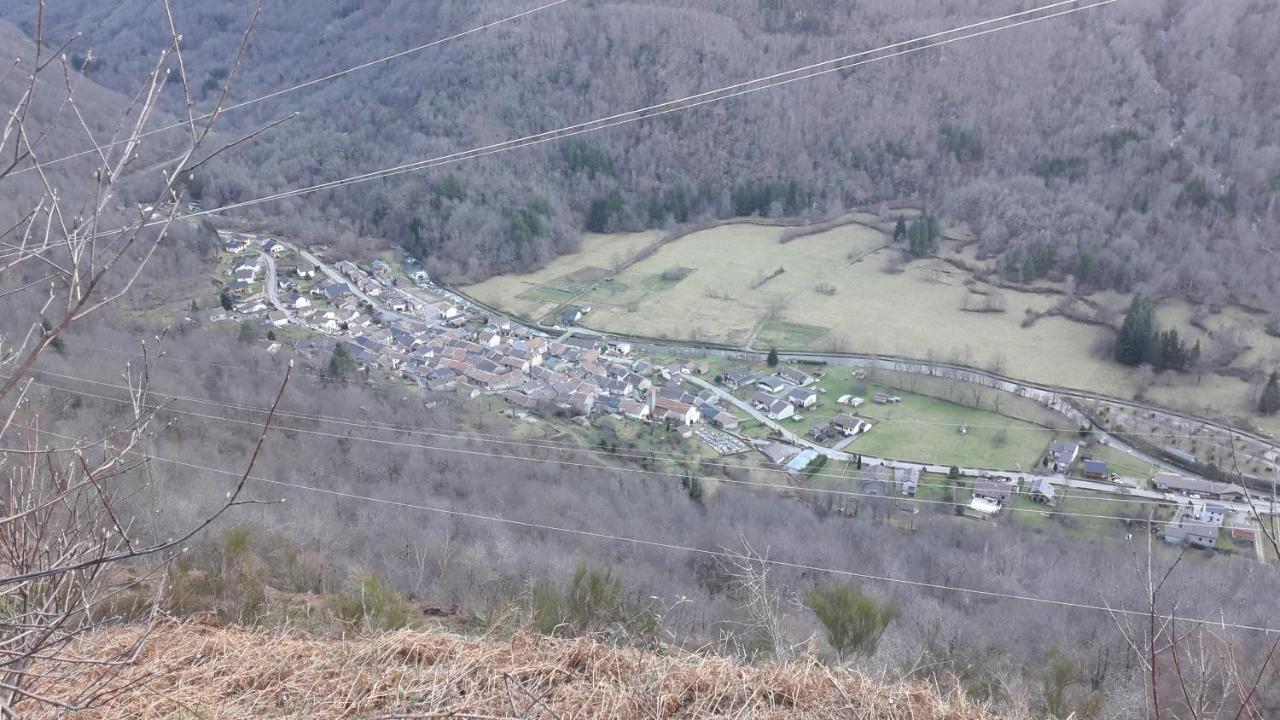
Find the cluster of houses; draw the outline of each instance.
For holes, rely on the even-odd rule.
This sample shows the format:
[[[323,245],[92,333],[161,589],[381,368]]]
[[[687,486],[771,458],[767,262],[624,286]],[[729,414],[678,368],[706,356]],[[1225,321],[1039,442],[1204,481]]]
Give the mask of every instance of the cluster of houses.
[[[891,493],[903,497],[914,497],[918,494],[921,470],[917,467],[900,467],[883,464],[870,467],[864,471],[860,485],[861,491],[874,495],[887,495]]]
[[[295,261],[285,243],[251,236],[226,235],[226,251],[245,258],[233,269],[234,281],[228,288],[243,316],[260,315],[262,322],[272,325],[298,324],[331,336],[332,341],[312,345],[315,350],[328,353],[339,343],[363,370],[393,372],[418,382],[428,397],[452,394],[468,397],[498,395],[520,411],[585,416],[608,414],[688,428],[697,424],[732,432],[740,426],[740,418],[720,403],[720,396],[713,391],[688,392],[681,380],[688,375],[706,373],[706,364],[687,362],[662,366],[632,355],[628,342],[603,342],[570,334],[557,339],[507,321],[470,317],[449,301],[428,302],[399,288],[389,265],[380,259],[363,266],[344,260],[333,264],[334,277],[302,259]],[[817,393],[808,388],[815,379],[791,368],[783,368],[770,386],[796,401],[786,407],[808,407],[817,402]],[[273,307],[258,285],[267,265],[263,254],[275,255],[277,291],[284,310]],[[428,280],[421,270],[410,278],[421,286]],[[739,444],[722,443],[724,452],[740,451]],[[573,308],[577,321],[588,308]]]
[[[662,366],[632,354],[630,343],[567,335],[557,339],[508,321],[472,318],[451,301],[430,302],[399,288],[388,264],[376,259],[366,268],[344,260],[333,265],[342,278],[333,278],[305,259],[292,257],[286,244],[267,238],[227,234],[225,250],[235,258],[224,291],[240,314],[278,327],[293,322],[333,336],[325,351],[340,343],[363,369],[395,372],[418,382],[425,394],[494,395],[525,411],[585,416],[608,414],[680,428],[699,426],[697,435],[726,455],[746,450],[741,441],[708,428],[734,432],[742,422],[712,390],[688,391],[682,378],[707,372],[706,364],[687,362]],[[1247,492],[1239,485],[1157,472],[1151,482],[1157,489],[1187,497],[1163,530],[1166,542],[1213,548],[1230,513],[1215,501],[1244,500]],[[729,369],[716,379],[731,390],[754,388],[750,403],[771,420],[783,420],[819,403],[816,378],[796,367],[780,367],[763,376],[746,368]],[[998,515],[1020,491],[1039,504],[1054,505],[1058,500],[1053,484],[1036,477],[1023,487],[1022,478],[978,477],[965,515],[987,519]],[[877,495],[916,496],[920,469],[875,465],[863,473],[862,488]],[[1073,442],[1052,442],[1042,463],[1050,472],[1067,475],[1079,460],[1085,478],[1109,478],[1106,463],[1080,456],[1080,446]],[[817,450],[772,441],[757,448],[773,463],[799,475],[820,456]],[[849,412],[808,430],[816,441],[855,436],[870,430],[872,423]],[[1230,518],[1231,538],[1241,544],[1253,543],[1255,531],[1249,518],[1239,513]],[[269,294],[263,286],[268,254],[275,259],[277,287]],[[857,408],[864,400],[844,395],[836,403]],[[883,404],[899,402],[899,398],[877,394],[872,401]]]
[[[810,386],[815,382],[815,378],[794,367],[781,367],[772,375],[760,376],[746,368],[736,368],[723,373],[719,378],[721,383],[733,391],[755,384],[756,391],[749,402],[769,418],[776,421],[792,417],[799,410],[812,407],[818,403],[818,391]]]
[[[1244,501],[1248,492],[1240,485],[1183,476],[1168,472],[1158,472],[1152,478],[1152,484],[1155,488],[1180,499],[1173,518],[1165,525],[1163,538],[1170,544],[1185,545],[1207,548],[1215,548],[1224,525],[1228,528],[1228,536],[1235,544],[1252,546],[1258,531],[1255,521],[1245,512],[1233,512],[1217,501]]]
[[[288,246],[276,239],[228,233],[224,237],[225,250],[238,260],[227,273],[232,278],[222,289],[242,318],[256,317],[264,324],[276,327],[297,324],[327,335],[350,338],[353,354],[362,366],[392,368],[409,360],[410,338],[423,339],[422,324],[442,329],[461,329],[469,319],[455,304],[445,301],[431,303],[398,288],[388,263],[375,259],[367,270],[345,260],[334,264],[342,279],[329,278],[314,263],[291,254]],[[275,288],[266,288],[267,255],[275,259]],[[385,316],[385,311],[403,315],[415,322]],[[379,307],[375,307],[363,298],[376,298]],[[279,307],[270,300],[274,291]]]
[[[474,340],[450,341],[446,359],[437,363],[436,371],[453,370],[469,394],[500,391],[503,398],[513,405],[531,411],[541,408],[576,415],[616,415],[639,420],[658,422],[671,427],[686,427],[704,423],[726,430],[737,429],[740,419],[719,406],[717,396],[708,390],[694,394],[683,388],[682,377],[705,372],[705,366],[691,362],[661,366],[632,355],[628,342],[605,343],[589,337],[544,338],[523,327],[510,332],[502,328],[485,327],[477,331]],[[483,372],[505,367],[502,373],[493,377]]]

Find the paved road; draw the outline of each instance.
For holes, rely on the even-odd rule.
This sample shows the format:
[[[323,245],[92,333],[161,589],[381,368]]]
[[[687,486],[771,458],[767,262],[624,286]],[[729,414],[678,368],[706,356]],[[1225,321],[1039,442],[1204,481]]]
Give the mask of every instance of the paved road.
[[[266,266],[266,275],[264,281],[264,291],[270,303],[278,310],[284,313],[290,322],[295,322],[292,311],[281,302],[278,296],[278,286],[277,269],[274,257],[269,253],[259,250],[260,256],[264,259]]]
[[[697,377],[689,376],[687,380],[699,386],[714,392],[720,397],[746,412],[754,418],[782,435],[785,439],[794,444],[815,450],[833,460],[849,461],[853,456],[847,453],[820,445],[798,435],[762,413],[750,404],[737,398],[722,388]]]

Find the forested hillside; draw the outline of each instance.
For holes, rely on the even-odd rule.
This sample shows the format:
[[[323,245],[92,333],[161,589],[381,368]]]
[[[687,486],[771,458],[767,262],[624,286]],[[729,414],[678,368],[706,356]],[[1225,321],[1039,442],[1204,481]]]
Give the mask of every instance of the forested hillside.
[[[581,229],[627,229],[754,213],[822,215],[846,207],[911,196],[970,226],[1012,280],[1073,276],[1079,288],[1129,288],[1145,283],[1153,293],[1266,306],[1280,297],[1280,266],[1271,254],[1280,207],[1280,64],[1272,50],[1280,40],[1280,7],[1266,0],[1189,3],[1166,0],[1129,1],[599,133],[432,170],[252,208],[252,212],[327,240],[345,234],[408,244],[430,258],[433,268],[456,282],[534,266],[575,247]],[[210,168],[194,190],[210,207],[537,132],[1024,9],[1014,2],[701,0],[593,1],[564,3],[531,16],[230,114],[226,121],[242,130],[299,109],[301,116]],[[537,3],[385,0],[271,3],[256,32],[232,100],[253,97],[533,7]],[[132,89],[166,32],[161,4],[135,0],[114,4],[69,0],[49,8],[50,37],[83,31],[75,52],[92,55],[89,77],[115,90]],[[198,95],[211,103],[251,13],[247,3],[175,2]],[[32,2],[2,0],[4,15],[30,31]]]

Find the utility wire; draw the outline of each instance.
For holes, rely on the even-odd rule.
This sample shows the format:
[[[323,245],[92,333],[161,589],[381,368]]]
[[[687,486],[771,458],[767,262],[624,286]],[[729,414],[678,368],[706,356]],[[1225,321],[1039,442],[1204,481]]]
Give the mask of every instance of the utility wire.
[[[887,418],[865,418],[877,424],[909,425],[956,428],[1006,430],[1012,432],[1039,432],[1053,434],[1069,434],[1074,431],[1057,429],[1035,425],[1035,421],[1009,416],[1014,420],[1029,424],[1022,426],[995,425]],[[280,376],[284,373],[278,370],[205,360],[176,355],[165,351],[157,357],[149,358],[156,363],[168,361],[177,364],[197,364],[240,371]],[[1192,439],[1221,439],[1234,437],[1237,433],[1213,428],[1222,438],[1210,434],[1168,433],[1118,431],[1104,431],[1114,435],[1151,438]],[[75,342],[68,346],[138,358],[146,357],[141,353]],[[397,389],[417,388],[413,383],[362,379],[360,383]],[[306,377],[324,381],[331,380],[321,372],[294,372],[294,377]],[[94,382],[77,376],[63,376],[69,379]],[[1135,457],[1134,462],[1151,464]],[[39,370],[52,375],[59,375],[50,371]]]
[[[687,454],[660,451],[638,452],[618,451],[604,446],[557,442],[546,440],[515,440],[507,436],[446,428],[415,427],[296,412],[277,410],[276,416],[377,431],[386,431],[456,440],[477,440],[486,443],[645,461],[664,460],[677,462],[690,460]],[[148,393],[183,402],[210,405],[241,412],[266,413],[261,407],[178,395],[151,388]],[[873,470],[866,469],[852,473],[806,473],[810,477],[844,480],[876,479]],[[705,467],[786,474],[784,469],[701,461],[699,465]],[[90,398],[119,402],[124,400],[33,381],[36,387]],[[32,372],[49,374],[65,379],[129,391],[127,387],[33,368]],[[178,410],[174,408],[155,406],[157,410],[209,419],[253,424],[249,421]],[[1110,502],[1173,506],[1178,504],[1157,499],[1099,498],[1099,502]],[[918,486],[967,490],[966,486],[922,482]],[[993,469],[993,473],[1036,475],[1032,472]],[[916,465],[941,467],[947,464],[896,460]],[[814,492],[841,492],[836,490],[807,489]],[[854,494],[860,496],[881,497],[870,493]],[[352,437],[357,440],[378,441],[371,438]],[[319,432],[288,428],[300,432]],[[614,466],[591,466],[606,468]]]
[[[794,491],[812,494],[890,500],[907,503],[965,507],[967,503],[832,489],[781,485],[728,478],[712,478],[704,475],[576,462],[551,458],[538,458],[407,442],[340,434],[302,428],[281,426],[277,424],[278,430],[345,440],[352,440],[381,445],[484,457],[553,464],[562,466],[629,474],[682,479],[691,478],[778,491]],[[1005,507],[1011,512],[1026,512],[1044,516],[1057,515],[1129,522],[1142,520],[1140,518],[1031,508]],[[164,407],[154,406],[148,409],[216,421],[256,426],[257,422]],[[33,382],[36,386],[84,397],[126,404],[131,401]],[[1144,505],[1169,506],[1175,504],[1153,499],[1145,501],[1125,498],[1097,498],[1096,502],[1138,503]],[[872,471],[864,470],[852,475],[814,474],[818,476],[846,480],[866,479]],[[935,487],[957,489],[968,489],[963,486],[921,483],[920,487]],[[1256,529],[1250,526],[1233,526],[1223,524],[1224,529]],[[511,441],[506,444],[521,445],[525,443]],[[763,468],[771,473],[784,471]],[[473,439],[464,435],[453,439]],[[577,452],[591,452],[578,447]],[[564,449],[542,447],[538,449]],[[739,468],[749,471],[756,468]],[[290,413],[280,412],[281,417]],[[216,406],[220,403],[208,401]]]
[[[444,37],[322,76],[314,78],[223,108],[219,114],[223,114],[329,81],[381,64],[389,62],[500,25],[561,5],[570,0],[555,0],[545,4]],[[117,140],[55,159],[41,162],[41,166],[48,166],[88,155],[96,154],[100,151],[124,144],[133,140]],[[141,133],[138,139],[179,128],[188,127],[189,121],[181,121]],[[11,172],[10,177],[34,170],[34,165]],[[193,118],[197,122],[213,117],[211,112]]]
[[[428,512],[477,521],[566,534],[631,545],[729,559],[734,557],[734,553],[686,545],[512,519],[498,516],[380,498],[317,487],[250,474],[249,479],[271,485],[347,499]],[[1097,604],[921,581],[770,558],[760,558],[760,562],[773,566],[875,582],[966,594],[994,599],[1027,602],[1062,608],[1104,612],[1110,615],[1149,619],[1152,612]],[[1280,633],[1278,628],[1231,622],[1210,617],[1195,619],[1170,614],[1157,616],[1159,621],[1184,623],[1268,634]],[[147,459],[211,473],[239,477],[242,473],[149,454],[132,449],[131,454]],[[77,441],[70,436],[47,433],[68,440]]]
[[[812,78],[953,43],[1111,4],[1119,0],[1100,0],[1042,15],[1033,14],[1075,3],[1081,0],[1062,0],[1047,5],[899,42],[704,92],[573,125],[471,149],[298,188],[214,208],[178,215],[176,219],[194,219],[325,190],[449,164],[549,142],[713,103]],[[1027,18],[1010,23],[909,47],[916,43],[1020,17]],[[140,227],[151,226],[163,221],[142,221]],[[885,55],[874,55],[893,48],[904,48]],[[119,234],[122,230],[101,232],[97,235]]]

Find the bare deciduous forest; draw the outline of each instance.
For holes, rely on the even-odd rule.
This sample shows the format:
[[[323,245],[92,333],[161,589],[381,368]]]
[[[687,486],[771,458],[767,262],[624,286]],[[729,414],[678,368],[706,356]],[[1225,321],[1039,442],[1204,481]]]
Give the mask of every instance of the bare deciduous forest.
[[[1263,0],[1186,3],[1163,0],[1127,0],[1101,10],[856,69],[718,105],[438,170],[253,209],[270,222],[320,240],[352,235],[405,244],[425,256],[433,269],[457,282],[535,266],[575,247],[581,229],[631,229],[738,215],[820,215],[885,200],[914,198],[972,226],[985,254],[1003,256],[1012,278],[1073,275],[1079,289],[1148,287],[1151,293],[1272,308],[1280,293],[1272,246],[1280,205],[1280,138],[1276,137],[1278,10]],[[657,1],[571,3],[226,116],[238,130],[299,110],[302,115],[209,168],[191,194],[211,206],[538,132],[1019,10],[974,2]],[[355,2],[284,3],[263,16],[231,100],[251,98],[531,7],[529,3]],[[133,0],[110,6],[78,0],[53,4],[45,21],[57,32],[82,32],[89,79],[114,90],[129,93],[165,23],[125,32],[119,27],[137,12],[159,16],[159,7]],[[189,35],[187,54],[197,102],[211,104],[242,28],[237,4],[179,2],[175,14]],[[7,0],[4,15],[30,31],[30,2]],[[551,212],[530,227],[522,210],[544,199]]]

